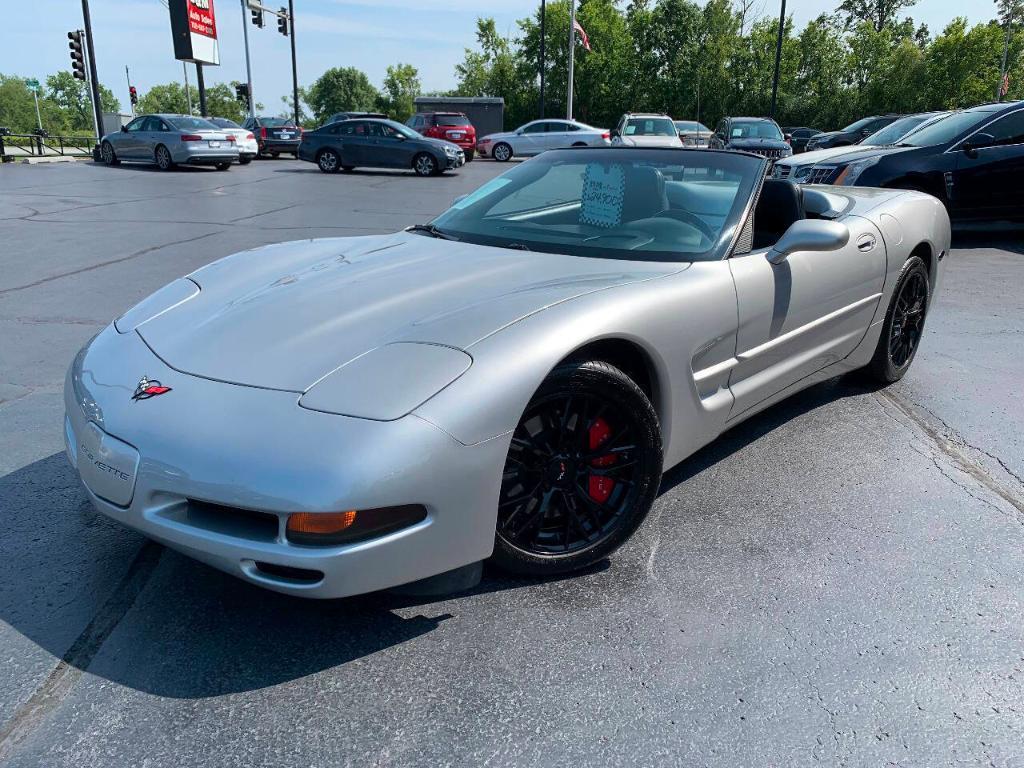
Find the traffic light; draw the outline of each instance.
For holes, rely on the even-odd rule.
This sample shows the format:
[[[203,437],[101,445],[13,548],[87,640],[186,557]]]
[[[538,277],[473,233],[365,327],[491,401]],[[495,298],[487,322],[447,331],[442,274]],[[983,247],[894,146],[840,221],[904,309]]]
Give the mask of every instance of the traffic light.
[[[84,58],[82,44],[82,33],[80,30],[68,33],[70,53],[73,71],[73,76],[78,79],[85,81],[86,77]]]
[[[129,86],[130,101],[132,105],[136,105],[138,102],[138,97],[136,88],[133,86]]]
[[[236,99],[243,104],[248,111],[249,105],[249,92],[248,85],[243,83],[235,86]]]
[[[252,24],[263,29],[264,26],[264,16],[262,8],[250,8]]]
[[[289,31],[288,28],[288,23],[287,8],[282,7],[277,18],[278,31],[284,36],[288,36]]]

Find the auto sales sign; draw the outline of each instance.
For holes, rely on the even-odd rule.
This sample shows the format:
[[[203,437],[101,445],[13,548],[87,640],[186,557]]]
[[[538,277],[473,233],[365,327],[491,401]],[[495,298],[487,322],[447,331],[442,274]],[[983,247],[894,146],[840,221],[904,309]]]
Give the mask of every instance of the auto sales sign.
[[[175,59],[213,65],[219,65],[219,49],[214,8],[214,0],[169,0],[168,4],[174,45]]]

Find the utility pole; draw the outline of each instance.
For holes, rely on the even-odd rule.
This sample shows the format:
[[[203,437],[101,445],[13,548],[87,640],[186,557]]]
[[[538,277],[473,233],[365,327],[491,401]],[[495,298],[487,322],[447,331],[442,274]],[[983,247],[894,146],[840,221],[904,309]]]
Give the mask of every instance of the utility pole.
[[[248,31],[246,18],[247,4],[246,0],[240,0],[241,4],[244,41],[246,65],[247,76],[249,117],[254,117],[254,103],[250,56]]]
[[[540,74],[539,118],[543,119],[545,115],[545,93],[546,57],[546,33],[545,29],[546,19],[546,0],[541,0],[540,44],[539,62]]]
[[[82,5],[86,42],[86,49],[88,58],[93,107],[97,137],[102,136],[103,121],[96,61],[88,0],[82,0]],[[94,157],[98,159],[99,155],[98,143],[94,148]]]
[[[293,79],[293,95],[294,117],[296,126],[300,126],[299,90],[298,88],[297,73],[296,44],[295,37],[295,17],[294,13],[293,0],[288,0],[288,14],[290,22],[291,46],[292,69]]]
[[[182,61],[183,72],[185,88],[185,92],[188,106],[188,113],[191,117],[193,113],[189,82],[187,72],[187,66],[185,61]]]
[[[566,119],[572,120],[573,116],[573,89],[574,67],[575,27],[575,4],[574,0],[569,0],[570,8],[569,39],[568,68],[567,103]]]
[[[206,98],[204,78],[203,67],[202,63],[196,61],[197,89],[198,88],[200,116],[205,118],[207,115]]]
[[[996,94],[996,102],[1002,102],[1003,94],[1003,83],[1005,79],[1007,71],[1007,64],[1009,41],[1010,43],[1014,6],[1011,2],[1007,8],[1006,28],[1004,40],[1004,48],[1001,65],[999,81],[997,85]]]
[[[786,0],[781,0],[781,9],[776,49],[770,112],[770,117],[774,120],[776,112],[777,96],[780,73],[781,56],[784,30],[786,15]]]

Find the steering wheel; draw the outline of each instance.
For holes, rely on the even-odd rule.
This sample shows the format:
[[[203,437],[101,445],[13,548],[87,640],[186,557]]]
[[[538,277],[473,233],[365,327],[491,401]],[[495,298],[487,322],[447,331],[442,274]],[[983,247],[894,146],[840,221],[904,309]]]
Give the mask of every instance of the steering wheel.
[[[710,227],[707,223],[694,214],[688,211],[680,209],[673,209],[675,210],[664,211],[658,214],[655,218],[667,218],[680,221],[693,227],[699,231],[703,238],[708,244],[712,244],[716,240],[717,235]]]

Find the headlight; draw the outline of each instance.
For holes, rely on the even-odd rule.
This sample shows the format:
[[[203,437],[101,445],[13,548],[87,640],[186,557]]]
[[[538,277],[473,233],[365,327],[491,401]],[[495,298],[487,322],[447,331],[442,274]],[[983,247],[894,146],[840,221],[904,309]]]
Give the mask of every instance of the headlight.
[[[851,162],[843,169],[833,183],[835,185],[854,185],[857,181],[864,171],[876,164],[879,160],[881,156],[875,156]]]
[[[812,165],[805,165],[801,166],[797,166],[794,170],[791,178],[795,181],[799,182],[808,178],[811,174],[813,167]]]
[[[118,332],[124,334],[130,332],[147,321],[172,309],[199,294],[200,289],[198,284],[187,278],[180,278],[165,286],[141,301],[116,320],[114,324]]]
[[[310,410],[381,421],[396,420],[413,411],[461,376],[473,364],[470,355],[455,348],[427,343],[398,342],[375,348],[334,370],[315,383],[299,400],[299,405]]]
[[[444,146],[445,153],[449,155],[454,155],[458,153],[458,149],[449,145]]]

